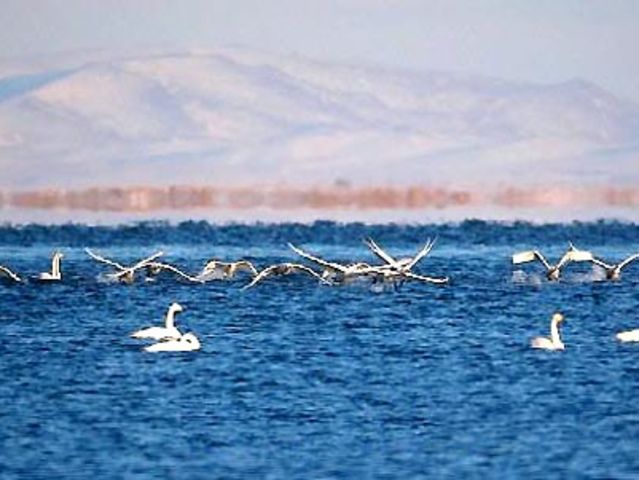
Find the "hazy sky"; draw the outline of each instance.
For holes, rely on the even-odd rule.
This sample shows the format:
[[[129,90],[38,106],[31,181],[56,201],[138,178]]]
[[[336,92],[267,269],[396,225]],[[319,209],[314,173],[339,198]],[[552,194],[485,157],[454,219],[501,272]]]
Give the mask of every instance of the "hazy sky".
[[[2,0],[0,7],[0,57],[21,58],[36,54],[91,49],[137,50],[157,47],[169,49],[241,45],[278,53],[296,53],[307,57],[419,69],[435,69],[477,73],[499,77],[546,82],[558,82],[578,77],[593,81],[617,95],[639,102],[639,1],[631,0],[484,0],[449,1],[422,0],[207,0]]]

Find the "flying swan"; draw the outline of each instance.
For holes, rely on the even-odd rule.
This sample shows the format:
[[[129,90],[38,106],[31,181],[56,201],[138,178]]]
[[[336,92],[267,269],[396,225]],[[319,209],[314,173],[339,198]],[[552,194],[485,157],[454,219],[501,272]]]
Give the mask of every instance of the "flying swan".
[[[621,270],[627,265],[637,259],[639,259],[639,252],[630,256],[624,260],[616,264],[609,264],[597,258],[591,258],[592,263],[601,267],[605,270],[606,274],[606,279],[611,280],[619,280],[621,275]]]
[[[236,273],[243,271],[249,272],[253,277],[257,275],[258,272],[254,265],[248,260],[241,260],[233,262],[226,262],[215,259],[208,260],[197,278],[204,280],[215,278],[229,279],[234,277]]]
[[[252,287],[261,281],[270,276],[276,275],[279,276],[287,275],[298,272],[304,272],[316,278],[321,282],[329,285],[332,283],[329,282],[320,275],[310,268],[304,265],[291,263],[282,263],[267,267],[263,270],[247,285],[242,289],[246,289]]]
[[[593,257],[591,253],[583,250],[579,250],[571,243],[569,243],[569,248],[555,265],[550,264],[546,258],[537,250],[533,250],[517,253],[512,256],[512,263],[516,265],[537,260],[541,262],[546,269],[546,278],[553,281],[559,280],[561,268],[569,262],[575,262],[592,261]]]

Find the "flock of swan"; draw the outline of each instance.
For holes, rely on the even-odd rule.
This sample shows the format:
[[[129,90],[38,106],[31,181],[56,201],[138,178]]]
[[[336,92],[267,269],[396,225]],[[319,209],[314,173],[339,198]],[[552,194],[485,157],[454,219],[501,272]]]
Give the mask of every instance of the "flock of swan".
[[[382,263],[373,265],[364,262],[342,263],[326,260],[289,243],[290,249],[312,265],[288,262],[271,265],[259,271],[248,259],[229,262],[213,258],[207,261],[199,273],[191,275],[172,265],[158,261],[163,251],[157,252],[130,265],[126,265],[100,255],[87,248],[86,253],[95,261],[109,266],[112,270],[101,277],[110,282],[134,283],[137,272],[144,271],[144,281],[153,281],[162,272],[169,272],[188,282],[203,283],[213,280],[228,280],[243,272],[251,276],[251,280],[244,288],[250,288],[270,277],[303,273],[326,285],[342,285],[358,279],[368,279],[373,283],[389,283],[396,287],[409,280],[441,285],[448,283],[449,278],[426,276],[413,272],[413,268],[434,249],[435,241],[429,239],[413,257],[395,258],[369,237],[364,242],[367,247]],[[544,265],[546,278],[550,281],[558,281],[563,268],[574,262],[589,262],[604,271],[606,280],[619,280],[623,268],[639,258],[638,252],[617,263],[610,263],[596,257],[590,251],[578,249],[570,242],[569,247],[556,263],[552,264],[537,250],[522,251],[512,255],[512,264],[517,265],[537,261]],[[198,337],[193,332],[181,333],[175,324],[175,315],[183,311],[183,306],[173,302],[166,313],[164,326],[144,328],[133,333],[132,338],[154,340],[158,343],[144,347],[149,352],[198,350],[201,346]],[[531,347],[546,350],[565,350],[560,334],[560,325],[564,320],[564,316],[558,312],[552,316],[550,327],[550,337],[536,337],[531,340]],[[62,281],[61,261],[64,255],[59,250],[52,254],[50,271],[41,273],[29,280],[46,283]],[[0,278],[11,283],[22,283],[26,281],[8,267],[0,265]],[[617,333],[616,338],[622,342],[639,342],[639,329]]]

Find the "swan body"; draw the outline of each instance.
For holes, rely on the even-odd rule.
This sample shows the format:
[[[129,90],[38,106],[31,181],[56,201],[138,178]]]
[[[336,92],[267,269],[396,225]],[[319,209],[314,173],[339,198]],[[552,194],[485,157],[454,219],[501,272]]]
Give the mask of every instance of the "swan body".
[[[621,341],[622,342],[639,342],[639,329],[635,329],[633,330],[625,331],[617,333],[616,336],[617,340]]]
[[[550,338],[546,337],[536,337],[531,340],[531,346],[532,348],[548,350],[564,350],[565,346],[560,337],[559,328],[559,324],[564,320],[564,316],[560,313],[555,313],[552,318],[551,322],[550,331],[551,333]]]
[[[64,256],[62,252],[57,251],[52,255],[51,272],[46,272],[40,273],[36,280],[45,282],[58,281],[62,280],[61,264],[61,260]]]
[[[199,340],[194,334],[189,332],[178,338],[173,338],[164,340],[152,345],[145,347],[144,350],[148,352],[179,352],[200,350],[201,346]]]
[[[176,339],[181,337],[182,335],[175,326],[175,315],[183,310],[182,306],[177,303],[172,303],[166,314],[164,327],[151,327],[139,330],[131,334],[131,338],[148,338],[157,340],[170,339]]]

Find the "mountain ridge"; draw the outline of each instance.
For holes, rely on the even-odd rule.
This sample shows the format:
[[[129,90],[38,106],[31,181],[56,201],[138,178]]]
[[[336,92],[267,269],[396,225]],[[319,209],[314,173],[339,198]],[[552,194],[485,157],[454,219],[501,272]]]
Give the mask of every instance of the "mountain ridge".
[[[0,79],[0,165],[6,173],[0,181],[0,188],[80,187],[121,184],[286,182],[315,184],[343,179],[356,184],[392,183],[449,185],[579,183],[635,183],[639,178],[639,145],[635,132],[639,130],[639,108],[584,80],[573,79],[557,84],[546,85],[443,72],[417,72],[341,64],[272,55],[240,49],[222,49],[215,51],[139,56],[53,65],[43,69],[6,76]]]

